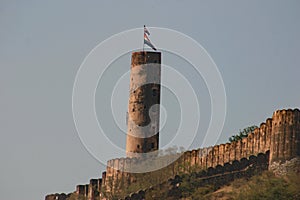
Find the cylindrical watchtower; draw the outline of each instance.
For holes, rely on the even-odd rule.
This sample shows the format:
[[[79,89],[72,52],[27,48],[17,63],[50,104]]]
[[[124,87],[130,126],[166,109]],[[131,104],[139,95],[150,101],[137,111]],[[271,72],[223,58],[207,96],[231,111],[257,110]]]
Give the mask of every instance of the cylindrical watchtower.
[[[161,67],[161,52],[152,52],[142,51],[132,53],[130,79],[130,91],[127,122],[128,127],[127,136],[126,149],[127,157],[139,157],[141,154],[136,153],[146,153],[158,150],[159,142],[159,123],[160,111],[159,107],[160,101]]]

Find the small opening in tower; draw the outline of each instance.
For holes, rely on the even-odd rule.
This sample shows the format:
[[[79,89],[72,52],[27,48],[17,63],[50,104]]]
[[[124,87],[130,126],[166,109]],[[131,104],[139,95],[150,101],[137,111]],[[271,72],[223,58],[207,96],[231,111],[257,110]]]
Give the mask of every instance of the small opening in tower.
[[[138,150],[140,147],[140,145],[137,145]]]
[[[152,96],[157,96],[157,90],[156,89],[152,89]]]
[[[154,143],[151,143],[151,147],[153,150],[154,146]]]
[[[132,111],[133,112],[136,110],[133,108]]]

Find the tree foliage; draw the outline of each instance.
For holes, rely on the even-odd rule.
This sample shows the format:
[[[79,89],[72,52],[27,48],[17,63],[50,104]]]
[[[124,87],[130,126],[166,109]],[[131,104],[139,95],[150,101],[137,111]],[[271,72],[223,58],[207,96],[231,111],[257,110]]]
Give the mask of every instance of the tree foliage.
[[[242,139],[248,136],[248,134],[252,132],[257,128],[259,128],[255,125],[254,125],[243,129],[244,130],[239,130],[239,133],[230,137],[229,140],[231,142],[237,141]]]

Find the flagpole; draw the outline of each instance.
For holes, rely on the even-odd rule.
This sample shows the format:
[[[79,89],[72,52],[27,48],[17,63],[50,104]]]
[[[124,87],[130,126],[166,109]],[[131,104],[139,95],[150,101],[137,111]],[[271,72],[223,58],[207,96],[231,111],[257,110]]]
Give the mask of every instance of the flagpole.
[[[143,53],[144,51],[144,47],[145,43],[144,34],[143,36]],[[145,35],[145,28],[144,28],[143,27],[144,33]],[[145,24],[144,26],[145,27]]]
[[[152,43],[148,36],[149,34],[150,36],[150,33],[146,27],[144,24],[144,37],[143,50],[144,52],[144,46],[146,42],[146,45],[150,47],[155,51],[157,51],[157,50]]]

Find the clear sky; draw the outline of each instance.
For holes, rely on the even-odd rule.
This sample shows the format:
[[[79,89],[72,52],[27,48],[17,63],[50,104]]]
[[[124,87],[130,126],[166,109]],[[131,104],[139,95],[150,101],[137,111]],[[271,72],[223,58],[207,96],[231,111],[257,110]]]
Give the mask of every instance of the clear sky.
[[[99,43],[112,35],[129,29],[141,27],[145,24],[149,26],[169,28],[182,32],[196,40],[208,51],[220,70],[225,86],[227,97],[227,114],[223,132],[218,142],[226,142],[228,137],[245,127],[254,124],[258,125],[271,115],[276,109],[300,107],[300,58],[299,54],[300,50],[300,2],[295,0],[281,1],[270,0],[260,1],[134,1],[79,1],[75,0],[27,1],[0,0],[0,131],[1,135],[0,146],[0,189],[1,199],[10,200],[24,200],[43,199],[46,194],[56,192],[70,192],[75,190],[75,185],[87,183],[90,178],[97,178],[105,168],[86,151],[77,134],[72,115],[72,89],[77,71],[84,58]],[[130,58],[129,54],[118,62],[129,68]],[[170,56],[170,63],[175,63],[174,59]],[[127,104],[127,97],[121,100]],[[197,148],[197,142],[192,146]]]

